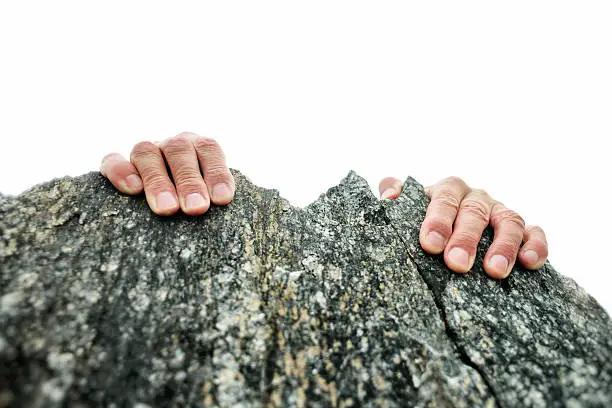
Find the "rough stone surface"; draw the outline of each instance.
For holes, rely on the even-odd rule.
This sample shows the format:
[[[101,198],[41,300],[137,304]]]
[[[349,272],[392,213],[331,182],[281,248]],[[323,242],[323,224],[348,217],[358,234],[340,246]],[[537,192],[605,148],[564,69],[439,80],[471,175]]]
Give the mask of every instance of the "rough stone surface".
[[[238,171],[232,169],[237,185],[236,199],[226,207],[213,206],[203,217],[157,217],[142,198],[121,195],[98,173],[56,180],[35,187],[17,197],[0,196],[0,406],[56,407],[241,406],[290,406],[545,407],[612,406],[612,323],[601,307],[573,281],[557,273],[548,262],[538,271],[526,271],[517,264],[509,278],[498,282],[485,276],[481,260],[493,238],[490,227],[483,234],[475,267],[465,276],[447,270],[441,256],[430,256],[421,249],[417,236],[429,202],[421,185],[409,177],[398,200],[379,201],[362,178],[353,172],[306,208],[294,208],[274,190],[257,187]]]

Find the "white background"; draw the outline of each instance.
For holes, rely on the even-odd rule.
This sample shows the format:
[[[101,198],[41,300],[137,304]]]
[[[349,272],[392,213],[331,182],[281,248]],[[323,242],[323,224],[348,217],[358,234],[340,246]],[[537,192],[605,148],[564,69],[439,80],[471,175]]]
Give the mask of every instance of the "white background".
[[[367,179],[377,194],[379,179],[391,175],[403,180],[409,174],[426,186],[454,174],[475,188],[482,188],[524,217],[527,223],[541,225],[548,235],[551,262],[559,272],[572,277],[612,312],[610,249],[611,216],[610,151],[605,145],[612,134],[612,17],[610,2],[584,1],[442,2],[335,2],[310,0],[306,2],[213,2],[208,3],[98,2],[3,2],[0,6],[0,192],[14,194],[51,178],[97,170],[102,155],[115,150],[128,156],[132,146],[142,140],[160,140],[186,130],[217,139],[225,151],[229,166],[243,171],[255,184],[276,189],[297,206],[304,206],[341,180],[352,168]]]

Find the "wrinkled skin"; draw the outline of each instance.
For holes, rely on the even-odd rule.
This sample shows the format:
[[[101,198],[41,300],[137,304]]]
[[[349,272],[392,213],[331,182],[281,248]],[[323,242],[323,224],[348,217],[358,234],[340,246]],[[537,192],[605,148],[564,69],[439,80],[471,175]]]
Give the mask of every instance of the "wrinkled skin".
[[[472,267],[475,259],[477,246],[485,228],[490,224],[494,230],[494,240],[484,259],[485,270],[491,277],[501,279],[507,277],[518,259],[525,268],[534,270],[542,267],[548,256],[547,240],[544,232],[539,226],[527,226],[521,216],[490,196],[483,189],[473,189],[458,177],[449,177],[425,189],[430,201],[420,232],[420,243],[425,251],[432,254],[444,253],[444,261],[450,269],[458,273],[467,273]],[[143,141],[135,145],[128,160],[118,153],[110,153],[103,158],[100,171],[121,192],[135,196],[145,191],[147,201],[152,211],[159,215],[166,216],[174,214],[180,210],[187,215],[201,215],[209,209],[211,204],[226,205],[232,201],[235,191],[235,182],[226,164],[224,153],[218,143],[213,139],[185,132],[160,142]],[[402,180],[388,176],[379,183],[380,199],[395,199],[401,194]],[[172,179],[168,173],[167,166],[170,170]]]

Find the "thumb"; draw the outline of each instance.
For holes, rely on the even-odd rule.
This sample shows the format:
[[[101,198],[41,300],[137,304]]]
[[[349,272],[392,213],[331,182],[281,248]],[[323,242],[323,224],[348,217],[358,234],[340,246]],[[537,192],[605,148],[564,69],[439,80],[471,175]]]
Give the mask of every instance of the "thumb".
[[[381,196],[380,199],[382,200],[390,198],[396,199],[400,195],[403,185],[402,181],[396,178],[392,177],[386,177],[380,181],[379,186],[379,192]]]

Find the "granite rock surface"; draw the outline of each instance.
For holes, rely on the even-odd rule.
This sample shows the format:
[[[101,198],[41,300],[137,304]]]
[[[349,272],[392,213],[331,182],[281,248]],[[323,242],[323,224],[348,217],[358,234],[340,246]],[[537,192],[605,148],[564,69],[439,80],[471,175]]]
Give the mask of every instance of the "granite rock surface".
[[[293,207],[274,190],[258,187],[233,168],[237,189],[234,201],[226,207],[214,206],[200,217],[153,215],[144,198],[121,195],[98,173],[55,180],[35,187],[17,197],[0,196],[0,407],[68,407],[281,406],[348,407],[366,406],[465,407],[547,407],[612,406],[612,322],[603,309],[572,280],[557,273],[548,262],[538,271],[523,270],[518,263],[507,280],[493,280],[484,273],[481,262],[494,234],[488,227],[483,236],[474,268],[465,276],[447,270],[442,258],[424,253],[417,237],[429,201],[419,183],[408,177],[398,199],[378,201],[363,178],[352,172],[306,208]]]

